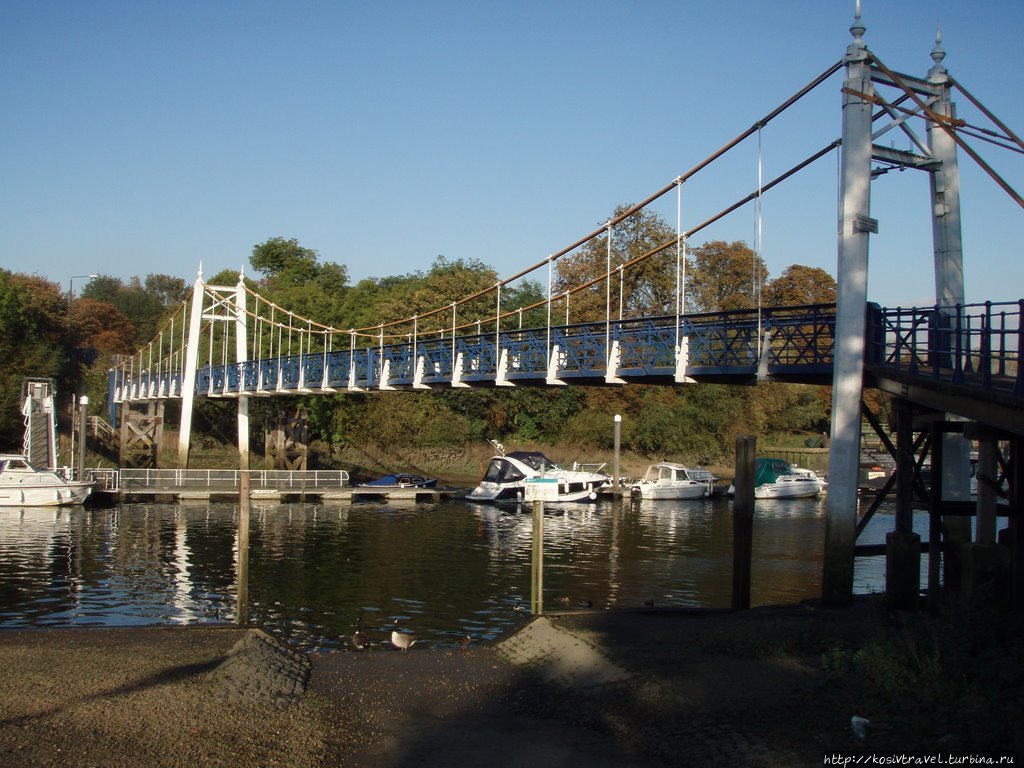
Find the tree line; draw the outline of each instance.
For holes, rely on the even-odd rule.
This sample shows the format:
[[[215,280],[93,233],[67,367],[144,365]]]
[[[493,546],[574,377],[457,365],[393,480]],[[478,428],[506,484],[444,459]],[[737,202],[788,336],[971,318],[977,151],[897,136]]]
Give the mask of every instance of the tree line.
[[[493,438],[508,442],[610,447],[612,415],[623,415],[622,448],[646,455],[672,456],[709,463],[730,452],[735,435],[821,431],[828,423],[829,394],[824,388],[787,384],[761,384],[754,388],[719,385],[671,387],[631,384],[620,387],[507,388],[429,391],[412,396],[402,392],[351,393],[292,398],[288,405],[306,410],[312,439],[333,445],[430,447],[460,445]],[[75,297],[41,276],[0,270],[0,352],[7,363],[0,372],[0,441],[12,450],[20,445],[23,428],[20,411],[24,377],[53,377],[62,400],[61,413],[68,414],[71,394],[88,394],[92,413],[105,414],[107,374],[119,355],[131,354],[145,344],[190,294],[191,286],[180,278],[156,273],[125,282],[109,275],[93,278]],[[714,312],[734,309],[834,302],[836,281],[824,270],[794,264],[772,279],[761,257],[742,242],[710,241],[687,249],[682,261],[677,247],[658,249],[676,238],[675,230],[655,214],[641,210],[556,262],[551,281],[552,297],[593,281],[593,285],[571,295],[572,322],[604,319],[611,288],[600,278],[611,270],[616,276],[614,305],[627,316],[672,314],[675,308],[680,266],[686,270],[685,312]],[[253,247],[245,281],[264,298],[299,315],[336,328],[359,328],[426,313],[478,292],[484,294],[500,280],[496,269],[478,260],[436,257],[428,270],[362,280],[352,286],[345,266],[321,259],[319,252],[294,240],[276,236]],[[234,439],[234,403],[201,399],[197,403],[196,427],[228,443]],[[549,289],[536,280],[523,279],[502,289],[502,308],[543,306]],[[494,316],[493,298],[481,296],[477,306],[460,306],[460,316]],[[251,423],[271,418],[280,401],[251,401]],[[225,270],[206,279],[210,284],[233,285],[239,278],[237,271]],[[544,312],[536,308],[522,326],[544,324]]]

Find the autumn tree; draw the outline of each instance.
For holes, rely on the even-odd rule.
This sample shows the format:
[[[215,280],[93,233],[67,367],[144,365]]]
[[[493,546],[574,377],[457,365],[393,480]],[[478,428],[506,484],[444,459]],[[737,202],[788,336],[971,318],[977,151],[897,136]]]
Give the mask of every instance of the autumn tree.
[[[70,325],[74,333],[74,340],[77,346],[91,348],[104,355],[119,354],[131,354],[136,351],[135,338],[135,328],[125,315],[115,307],[107,303],[88,299],[78,299],[72,303],[69,311]]]
[[[710,241],[701,246],[690,249],[686,303],[689,311],[698,312],[719,312],[757,307],[757,287],[763,285],[768,273],[763,260],[743,242]]]
[[[796,264],[786,268],[780,276],[768,282],[764,289],[763,298],[765,305],[776,307],[831,303],[836,301],[837,285],[833,276],[823,269]]]
[[[560,258],[556,263],[556,274],[551,288],[555,297],[593,280],[600,280],[592,286],[574,294],[569,298],[571,322],[604,320],[609,313],[614,320],[619,316],[620,298],[623,318],[666,314],[674,311],[676,288],[676,254],[674,246],[646,258],[642,258],[664,244],[676,242],[676,231],[655,213],[641,209],[611,228],[611,251],[609,256],[607,231],[584,245],[579,252]],[[629,210],[630,205],[621,205],[612,213],[613,220]],[[639,261],[619,271],[619,267],[635,259]],[[611,273],[610,288],[605,278],[609,272],[609,264]]]

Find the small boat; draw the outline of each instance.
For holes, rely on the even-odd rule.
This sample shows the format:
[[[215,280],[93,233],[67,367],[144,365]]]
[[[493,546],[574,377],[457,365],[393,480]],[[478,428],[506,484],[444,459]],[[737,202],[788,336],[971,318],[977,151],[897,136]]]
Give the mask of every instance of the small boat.
[[[481,481],[467,496],[468,501],[489,502],[522,502],[527,500],[527,485],[536,482],[545,485],[545,500],[556,502],[574,502],[586,500],[595,501],[599,489],[611,484],[611,478],[600,471],[604,465],[574,465],[573,469],[562,469],[540,452],[520,451],[505,452],[501,444],[491,441],[499,453],[493,456]]]
[[[695,499],[709,497],[718,478],[708,470],[701,468],[688,468],[681,464],[670,462],[660,462],[649,466],[643,479],[633,484],[630,489],[631,496],[647,500],[670,499]]]
[[[372,488],[377,491],[392,489],[419,488],[434,488],[437,484],[437,478],[430,478],[415,474],[389,474],[365,483],[360,483],[355,487],[363,487]]]
[[[810,469],[797,467],[782,459],[776,458],[757,458],[755,469],[755,498],[809,498],[819,495],[826,487],[826,481]],[[734,488],[731,484],[729,491],[731,496],[734,492]]]
[[[81,504],[92,492],[94,485],[93,481],[70,482],[65,480],[56,473],[48,470],[39,470],[30,465],[26,457],[20,454],[0,454],[0,507],[24,507],[57,506]]]

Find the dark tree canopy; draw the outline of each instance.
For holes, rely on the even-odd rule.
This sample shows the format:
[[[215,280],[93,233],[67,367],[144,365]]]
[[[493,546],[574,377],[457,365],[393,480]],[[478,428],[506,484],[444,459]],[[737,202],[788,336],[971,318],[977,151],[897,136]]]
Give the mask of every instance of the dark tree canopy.
[[[832,303],[836,302],[837,288],[835,279],[826,271],[818,268],[794,264],[786,268],[780,276],[770,281],[765,288],[764,295],[765,304],[769,306],[791,306],[824,303]]]
[[[573,294],[570,299],[570,321],[604,320],[609,311],[613,318],[618,318],[620,306],[624,317],[666,314],[674,311],[676,279],[676,250],[671,247],[644,259],[640,258],[667,244],[673,245],[677,238],[676,231],[656,214],[641,209],[612,227],[611,250],[609,255],[607,233],[592,240],[583,246],[579,252],[563,257],[556,262],[556,272],[552,287],[555,298],[571,289],[611,273],[611,285],[603,280],[591,287]],[[614,210],[611,219],[617,218],[633,206],[621,205]],[[639,261],[619,271],[619,267],[635,259]]]
[[[690,250],[691,265],[688,273],[687,296],[687,306],[691,311],[704,312],[718,312],[756,307],[758,298],[756,294],[757,287],[764,284],[767,274],[767,269],[763,261],[743,242],[711,241]]]

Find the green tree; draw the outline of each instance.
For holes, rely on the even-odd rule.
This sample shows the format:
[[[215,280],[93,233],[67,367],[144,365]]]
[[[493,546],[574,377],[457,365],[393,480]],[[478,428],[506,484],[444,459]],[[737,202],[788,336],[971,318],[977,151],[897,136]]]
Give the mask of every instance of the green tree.
[[[261,295],[297,315],[328,326],[343,327],[346,322],[344,314],[345,295],[348,290],[348,273],[345,267],[332,262],[320,262],[318,252],[300,245],[297,240],[275,237],[253,247],[250,264],[261,277],[258,286]]]
[[[170,307],[182,300],[186,293],[186,286],[182,279],[169,276],[152,274],[147,276],[145,286],[138,276],[130,278],[127,284],[118,278],[102,275],[91,280],[80,293],[79,299],[87,299],[113,305],[135,328],[135,344],[139,346],[146,344],[153,338]]]
[[[21,411],[25,377],[50,377],[56,380],[58,394],[76,391],[78,383],[76,365],[72,355],[67,322],[67,296],[58,284],[40,277],[14,273],[0,269],[0,357],[4,362],[0,374],[0,441],[8,445],[21,445],[24,426]]]

